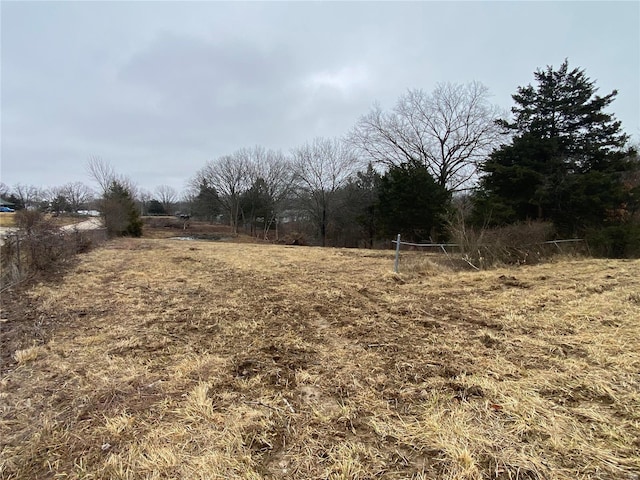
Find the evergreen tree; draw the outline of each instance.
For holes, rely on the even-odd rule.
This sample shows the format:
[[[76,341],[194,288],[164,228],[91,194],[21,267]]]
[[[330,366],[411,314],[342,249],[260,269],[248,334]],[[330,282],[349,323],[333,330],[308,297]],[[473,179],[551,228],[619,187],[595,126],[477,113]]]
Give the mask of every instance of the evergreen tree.
[[[50,204],[51,211],[59,213],[71,211],[71,207],[69,201],[64,195],[58,194],[53,199]]]
[[[111,236],[125,236],[140,237],[142,234],[142,221],[140,217],[131,193],[125,184],[117,180],[112,180],[103,196],[102,207],[107,233]]]
[[[258,177],[247,191],[242,194],[241,199],[241,210],[244,221],[249,224],[251,235],[255,235],[257,231],[257,224],[262,223],[261,228],[273,218],[274,214],[274,200],[271,195],[266,181],[262,178]]]
[[[476,200],[476,219],[482,216],[485,222],[490,215],[492,224],[501,224],[530,219],[552,220],[562,234],[580,233],[590,226],[602,224],[610,211],[620,207],[628,193],[621,182],[622,174],[629,170],[628,151],[623,150],[628,138],[621,130],[621,124],[614,116],[604,111],[618,95],[616,90],[605,96],[597,96],[595,82],[589,79],[583,70],[577,68],[570,70],[566,60],[557,71],[551,67],[535,72],[536,86],[520,87],[512,97],[516,104],[512,109],[514,121],[497,121],[505,130],[513,135],[511,143],[494,150],[482,168],[484,174]]]
[[[367,245],[371,248],[375,239],[377,227],[376,226],[377,216],[376,207],[378,200],[381,176],[374,168],[370,162],[365,172],[358,172],[353,183],[355,196],[359,207],[355,219],[358,224],[366,235],[366,239]]]
[[[199,185],[198,195],[193,199],[192,209],[193,215],[198,218],[213,222],[216,217],[220,212],[221,208],[220,200],[216,190],[207,180],[202,180]]]
[[[333,224],[333,242],[334,246],[353,247],[358,247],[362,246],[372,248],[377,235],[377,214],[378,190],[381,177],[370,162],[366,170],[358,172],[348,180],[347,184],[336,192],[336,202],[338,206]]]
[[[149,215],[163,215],[167,214],[166,210],[161,202],[155,199],[151,199],[149,203],[147,210]]]
[[[416,241],[421,241],[431,239],[440,232],[443,224],[443,214],[450,201],[450,195],[444,186],[437,183],[423,164],[414,161],[392,167],[380,180],[378,211],[378,219],[382,234],[390,236],[400,233],[404,237]]]

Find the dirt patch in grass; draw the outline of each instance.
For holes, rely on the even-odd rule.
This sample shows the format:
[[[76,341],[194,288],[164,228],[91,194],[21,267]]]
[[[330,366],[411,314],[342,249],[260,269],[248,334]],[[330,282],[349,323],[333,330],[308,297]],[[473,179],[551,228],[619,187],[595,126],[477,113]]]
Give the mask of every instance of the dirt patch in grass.
[[[640,337],[639,262],[600,260],[564,261],[520,269],[454,273],[426,258],[408,273],[392,274],[393,252],[147,239],[120,239],[83,256],[81,262],[56,285],[42,283],[11,298],[2,314],[1,447],[0,478],[335,478],[564,479],[585,478],[636,479],[640,468],[640,356],[636,344]]]

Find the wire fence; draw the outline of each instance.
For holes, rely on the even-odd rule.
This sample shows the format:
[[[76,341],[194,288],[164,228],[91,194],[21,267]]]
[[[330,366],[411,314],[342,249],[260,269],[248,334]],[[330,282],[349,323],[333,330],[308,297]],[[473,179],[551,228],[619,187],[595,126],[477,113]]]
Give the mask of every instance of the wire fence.
[[[462,255],[462,259],[473,268],[478,270],[479,268],[470,261],[464,251],[466,245],[455,243],[420,243],[406,242],[401,240],[401,234],[398,234],[396,239],[391,241],[395,246],[394,272],[399,273],[400,255],[401,245],[419,248],[437,248],[450,259],[452,249],[458,249]],[[519,246],[522,252],[528,251],[533,247],[539,246],[552,245],[556,247],[558,252],[563,253],[562,245],[569,244],[584,243],[584,239],[559,239],[549,241],[539,242],[526,244]],[[474,249],[485,249],[489,250],[493,249],[512,250],[517,249],[517,247],[506,247],[505,245],[493,244],[481,244],[474,245]]]

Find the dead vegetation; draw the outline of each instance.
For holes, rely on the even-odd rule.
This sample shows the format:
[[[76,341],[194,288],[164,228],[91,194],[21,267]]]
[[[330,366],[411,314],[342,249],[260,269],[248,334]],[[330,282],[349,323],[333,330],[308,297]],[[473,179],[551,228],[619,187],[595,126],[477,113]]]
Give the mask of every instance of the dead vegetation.
[[[475,269],[484,269],[512,265],[533,265],[548,261],[558,255],[589,255],[589,244],[582,239],[557,239],[554,226],[549,222],[530,222],[499,227],[477,229],[466,226],[464,220],[459,219],[449,225],[449,233],[453,242],[458,247],[452,248],[453,256]]]
[[[0,478],[201,479],[235,478],[400,479],[637,479],[640,468],[640,357],[636,343],[640,337],[639,261],[571,260],[507,270],[456,273],[427,260],[408,273],[392,274],[393,252],[145,239],[120,239],[87,254],[58,284],[39,284],[15,296],[3,295],[0,442]]]
[[[16,224],[15,219],[15,213],[4,212],[0,212],[0,227],[15,227]]]
[[[39,211],[22,210],[16,214],[16,224],[20,229],[4,238],[0,243],[0,263],[2,267],[0,274],[0,293],[24,281],[34,281],[37,277],[59,276],[69,264],[73,262],[76,255],[87,251],[105,240],[105,233],[100,230],[63,230],[50,217],[42,215]]]

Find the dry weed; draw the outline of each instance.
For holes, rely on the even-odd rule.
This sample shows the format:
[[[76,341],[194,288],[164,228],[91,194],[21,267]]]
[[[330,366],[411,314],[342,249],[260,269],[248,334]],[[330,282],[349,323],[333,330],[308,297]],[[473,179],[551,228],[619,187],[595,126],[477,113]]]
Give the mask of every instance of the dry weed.
[[[25,364],[33,361],[37,359],[42,349],[43,348],[38,346],[35,346],[24,349],[15,351],[13,357],[18,364]]]
[[[3,356],[0,428],[0,478],[219,479],[308,478],[331,479],[632,479],[640,470],[640,355],[636,346],[640,333],[639,262],[567,259],[543,265],[478,272],[455,272],[423,256],[410,274],[393,274],[393,252],[348,250],[224,243],[121,239],[85,255],[75,269],[55,285],[39,284],[25,292],[22,307],[3,312],[2,349],[16,354]],[[38,347],[22,325],[38,325]]]
[[[15,213],[0,212],[0,227],[15,227],[16,223],[15,218]]]

